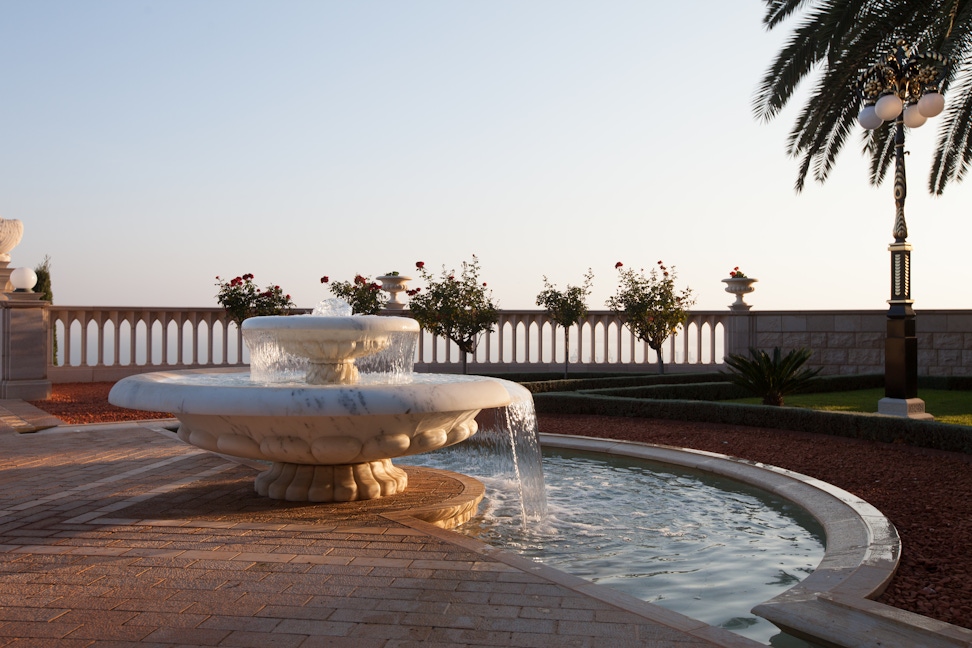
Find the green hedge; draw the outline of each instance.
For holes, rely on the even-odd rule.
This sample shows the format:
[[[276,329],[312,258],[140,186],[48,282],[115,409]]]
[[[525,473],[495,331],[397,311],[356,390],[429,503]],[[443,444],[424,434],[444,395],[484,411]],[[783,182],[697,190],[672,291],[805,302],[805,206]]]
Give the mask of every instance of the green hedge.
[[[533,394],[555,392],[581,392],[607,396],[654,399],[703,400],[728,400],[753,396],[750,392],[727,381],[725,373],[712,372],[708,373],[617,377],[611,378],[560,380],[523,383]],[[826,376],[814,378],[804,392],[849,391],[883,386],[883,374],[868,375]]]
[[[718,382],[705,382],[680,385],[664,384],[605,389],[578,390],[582,393],[594,395],[649,399],[669,399],[710,401],[727,400],[747,397],[752,395],[749,391],[729,382],[722,381]]]
[[[636,387],[652,385],[667,385],[701,383],[724,380],[724,374],[717,372],[708,373],[660,374],[637,374],[617,375],[605,377],[604,374],[592,374],[588,377],[567,379],[524,381],[517,380],[533,393],[560,392],[570,392],[584,390],[615,388]],[[516,380],[497,373],[495,377],[503,377],[510,380]]]
[[[918,383],[919,388],[964,391],[972,391],[972,376],[919,376]]]
[[[621,416],[731,424],[809,432],[891,443],[901,443],[921,447],[972,454],[972,427],[869,414],[816,411],[811,409],[683,400],[654,400],[562,392],[535,394],[534,399],[537,413]]]

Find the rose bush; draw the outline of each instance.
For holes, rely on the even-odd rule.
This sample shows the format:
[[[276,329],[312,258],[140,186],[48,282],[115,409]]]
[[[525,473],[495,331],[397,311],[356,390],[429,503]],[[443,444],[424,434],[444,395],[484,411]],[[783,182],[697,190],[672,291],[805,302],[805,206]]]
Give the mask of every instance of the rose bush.
[[[347,281],[330,283],[329,289],[332,294],[348,303],[352,309],[352,313],[370,315],[377,314],[383,309],[388,297],[379,284],[373,281],[368,277],[359,274],[354,277],[352,282]],[[329,283],[329,276],[323,276],[320,283]]]
[[[646,276],[643,270],[637,271],[625,269],[620,261],[615,266],[619,273],[619,284],[617,293],[606,301],[606,305],[617,313],[637,338],[643,340],[658,355],[659,373],[664,373],[662,344],[683,325],[687,317],[687,309],[695,302],[690,288],[678,292],[675,287],[675,267],[670,270],[659,260],[657,266]]]
[[[446,338],[456,343],[461,352],[463,373],[466,372],[467,355],[473,353],[482,334],[492,331],[492,327],[499,317],[486,283],[480,281],[478,259],[474,254],[471,262],[463,262],[458,279],[454,270],[446,270],[444,265],[438,279],[425,269],[425,262],[419,261],[415,265],[426,285],[424,291],[417,289],[407,292],[411,296],[409,307],[412,315],[426,331],[435,336]]]
[[[225,309],[231,320],[236,322],[239,327],[245,319],[255,316],[278,315],[285,314],[287,309],[295,306],[289,294],[285,294],[278,285],[270,285],[261,292],[254,282],[254,274],[245,274],[226,281],[216,276],[218,291],[216,296],[219,304]]]
[[[536,305],[544,307],[552,320],[563,328],[565,333],[564,346],[564,378],[567,378],[569,363],[569,340],[570,328],[586,316],[588,311],[586,301],[590,293],[593,274],[590,267],[584,277],[584,283],[580,286],[567,285],[566,289],[561,291],[549,282],[546,276],[543,276],[544,288],[537,296]]]

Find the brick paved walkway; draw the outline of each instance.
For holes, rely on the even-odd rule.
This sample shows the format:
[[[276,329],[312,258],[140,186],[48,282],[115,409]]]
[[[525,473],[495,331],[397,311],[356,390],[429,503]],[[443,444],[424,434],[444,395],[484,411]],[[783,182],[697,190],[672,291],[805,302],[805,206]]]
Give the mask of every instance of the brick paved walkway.
[[[127,424],[95,427],[64,427],[31,434],[0,430],[0,646],[265,646],[270,647],[353,646],[357,648],[404,646],[651,646],[681,648],[712,646],[756,646],[753,642],[404,516],[393,508],[356,512],[354,506],[296,505],[261,499],[252,492],[254,469],[181,443],[160,427]]]

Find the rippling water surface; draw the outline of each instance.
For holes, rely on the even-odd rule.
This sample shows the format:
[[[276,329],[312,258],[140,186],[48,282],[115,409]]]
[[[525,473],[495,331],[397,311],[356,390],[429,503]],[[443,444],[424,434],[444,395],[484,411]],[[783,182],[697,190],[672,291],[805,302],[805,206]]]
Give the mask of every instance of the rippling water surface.
[[[780,646],[807,646],[804,642],[780,634],[774,625],[748,612],[752,607],[784,591],[807,576],[819,564],[824,552],[822,529],[801,507],[740,483],[664,464],[567,451],[544,452],[543,466],[548,512],[545,519],[524,523],[512,478],[505,470],[491,468],[475,445],[467,443],[429,455],[409,457],[407,463],[439,467],[475,476],[485,483],[488,493],[479,515],[458,530],[463,533],[517,552],[554,567],[765,643]]]

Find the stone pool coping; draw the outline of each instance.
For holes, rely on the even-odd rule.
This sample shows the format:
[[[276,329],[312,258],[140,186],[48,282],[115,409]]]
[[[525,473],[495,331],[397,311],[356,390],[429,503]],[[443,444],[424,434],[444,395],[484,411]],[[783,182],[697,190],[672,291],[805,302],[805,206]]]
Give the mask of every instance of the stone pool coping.
[[[901,541],[893,525],[872,505],[848,492],[820,480],[778,467],[704,451],[652,445],[636,442],[540,433],[541,445],[548,448],[570,449],[643,459],[691,468],[734,479],[788,499],[808,511],[824,528],[826,535],[825,555],[816,570],[805,579],[782,594],[753,608],[753,612],[794,635],[828,646],[918,646],[937,647],[972,646],[972,631],[873,601],[884,591],[896,571],[901,551]]]

